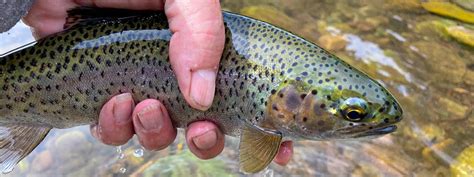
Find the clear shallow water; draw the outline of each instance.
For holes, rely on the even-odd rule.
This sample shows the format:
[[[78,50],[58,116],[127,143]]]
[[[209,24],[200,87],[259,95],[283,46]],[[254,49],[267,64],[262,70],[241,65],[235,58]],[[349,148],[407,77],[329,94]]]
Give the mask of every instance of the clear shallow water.
[[[274,1],[224,0],[223,5],[225,9],[258,18],[289,30],[328,49],[333,53],[381,82],[398,98],[404,110],[404,118],[397,132],[374,140],[321,142],[295,142],[295,154],[291,163],[284,167],[272,164],[270,169],[254,176],[286,176],[290,175],[311,176],[453,176],[461,174],[473,174],[474,162],[464,162],[463,157],[474,159],[474,121],[473,105],[474,99],[474,47],[463,43],[448,32],[450,28],[460,26],[473,30],[473,26],[453,19],[430,14],[414,1],[320,1],[302,0],[297,3],[281,0]],[[206,161],[198,160],[187,151],[184,143],[184,139],[181,135],[170,148],[159,152],[142,151],[136,139],[119,148],[102,145],[91,137],[86,126],[64,130],[53,130],[43,143],[12,172],[6,176],[179,176],[191,174],[198,176],[242,176],[238,171],[237,139],[227,137],[226,149],[218,158]],[[18,27],[0,35],[0,54],[33,40],[28,28]]]

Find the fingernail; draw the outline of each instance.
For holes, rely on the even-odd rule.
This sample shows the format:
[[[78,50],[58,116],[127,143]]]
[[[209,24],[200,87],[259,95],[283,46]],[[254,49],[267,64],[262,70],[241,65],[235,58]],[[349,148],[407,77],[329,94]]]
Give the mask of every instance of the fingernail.
[[[150,131],[155,131],[159,132],[161,129],[163,122],[163,115],[161,111],[160,109],[159,111],[159,106],[155,104],[152,104],[146,107],[137,114],[139,122],[140,120],[141,125],[145,130]]]
[[[204,109],[206,109],[210,107],[213,101],[215,91],[216,73],[215,71],[211,70],[198,70],[192,73],[191,93],[190,91],[191,97],[195,103],[202,107]]]
[[[118,95],[114,98],[116,99],[114,105],[113,113],[116,120],[117,124],[123,124],[128,123],[132,120],[130,119],[132,112],[132,104],[133,102],[132,97],[130,93],[124,93],[119,95]]]
[[[274,160],[276,163],[283,166],[287,164],[291,160],[293,152],[293,146],[292,141],[283,141],[285,142],[281,143],[280,148]]]
[[[216,130],[210,130],[202,134],[192,138],[193,143],[195,144],[198,149],[203,150],[207,150],[215,146],[217,142],[217,133],[214,131]]]

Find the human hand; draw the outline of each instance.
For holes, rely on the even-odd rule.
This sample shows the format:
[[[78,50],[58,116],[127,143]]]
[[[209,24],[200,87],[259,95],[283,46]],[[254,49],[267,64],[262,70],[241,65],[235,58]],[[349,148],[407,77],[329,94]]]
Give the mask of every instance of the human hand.
[[[187,102],[196,109],[207,110],[210,106],[214,97],[216,73],[224,45],[225,36],[220,5],[218,0],[202,0],[198,1],[184,0],[102,0],[65,0],[61,1],[53,0],[37,0],[24,20],[29,25],[33,28],[35,36],[42,37],[62,30],[69,9],[80,6],[90,6],[116,8],[122,8],[142,10],[148,9],[155,10],[164,10],[168,18],[170,29],[173,33],[170,43],[170,61],[179,83],[179,87]],[[165,107],[158,100],[150,99],[142,101],[136,105],[128,92],[111,98],[102,108],[97,125],[91,126],[91,133],[102,142],[109,145],[120,145],[125,143],[136,133],[142,146],[149,150],[162,150],[172,143],[176,136],[176,129],[172,124]],[[224,149],[224,135],[215,124],[205,121],[191,123],[186,131],[186,138],[189,149],[198,157],[202,159],[208,159],[216,156]],[[290,160],[292,153],[292,142],[283,142],[274,162],[284,165]]]

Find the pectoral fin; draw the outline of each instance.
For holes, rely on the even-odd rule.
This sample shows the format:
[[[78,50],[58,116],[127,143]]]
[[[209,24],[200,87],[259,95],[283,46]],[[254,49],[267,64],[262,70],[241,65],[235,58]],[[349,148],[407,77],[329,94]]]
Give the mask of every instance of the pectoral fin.
[[[0,126],[0,169],[2,173],[7,173],[13,170],[14,166],[21,160],[25,157],[42,141],[47,134],[51,128],[47,127],[25,125],[13,124],[4,124]]]
[[[281,133],[252,127],[245,127],[242,131],[240,142],[240,161],[241,171],[248,173],[254,173],[258,172],[262,170],[269,165],[276,155],[279,149],[282,138]]]

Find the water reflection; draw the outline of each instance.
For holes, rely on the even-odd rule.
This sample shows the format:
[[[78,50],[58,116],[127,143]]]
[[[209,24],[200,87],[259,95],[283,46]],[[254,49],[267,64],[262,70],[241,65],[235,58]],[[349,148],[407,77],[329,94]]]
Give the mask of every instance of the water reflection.
[[[375,63],[393,68],[398,72],[404,76],[407,81],[412,82],[412,78],[411,78],[410,74],[403,70],[394,60],[394,59],[385,55],[383,50],[376,44],[368,41],[364,41],[359,37],[355,35],[351,34],[345,34],[344,36],[348,43],[346,47],[346,51],[354,52],[354,57],[363,61],[368,64],[371,63]],[[382,69],[379,69],[376,71],[386,77],[391,77],[390,73]],[[407,39],[402,39],[405,40]]]
[[[405,118],[396,133],[373,140],[366,141],[303,142],[295,143],[295,156],[289,165],[283,168],[272,163],[269,170],[253,176],[271,175],[276,176],[298,175],[307,176],[441,176],[472,175],[474,163],[474,116],[474,46],[456,37],[459,25],[468,30],[474,30],[474,25],[428,13],[418,1],[397,1],[393,0],[379,1],[320,1],[302,0],[297,2],[280,0],[275,1],[223,0],[225,9],[255,17],[285,28],[330,50],[336,55],[380,81],[397,97],[405,111]],[[90,136],[86,126],[67,130],[54,130],[41,145],[8,176],[151,176],[155,175],[166,176],[189,174],[212,176],[242,176],[238,172],[237,150],[238,142],[235,138],[228,138],[225,151],[218,158],[207,161],[198,160],[186,150],[184,138],[180,135],[171,147],[159,152],[143,152],[136,139],[117,149],[100,144]],[[23,26],[18,26],[6,33],[0,35],[0,54],[32,40],[30,30]]]

